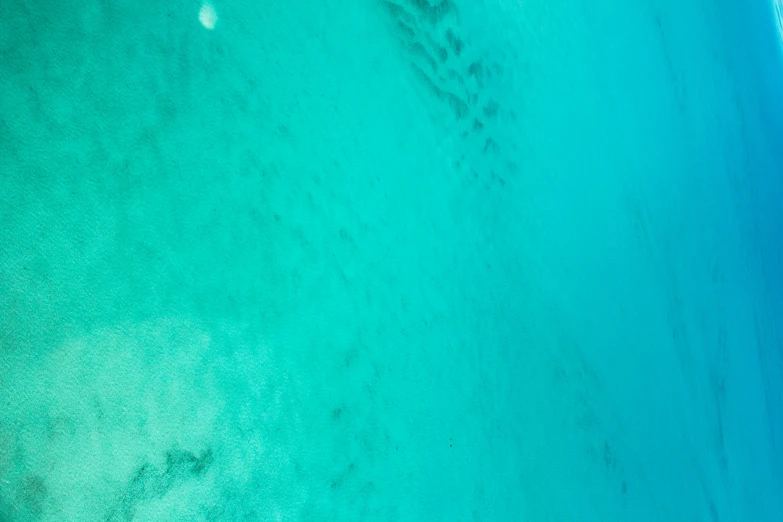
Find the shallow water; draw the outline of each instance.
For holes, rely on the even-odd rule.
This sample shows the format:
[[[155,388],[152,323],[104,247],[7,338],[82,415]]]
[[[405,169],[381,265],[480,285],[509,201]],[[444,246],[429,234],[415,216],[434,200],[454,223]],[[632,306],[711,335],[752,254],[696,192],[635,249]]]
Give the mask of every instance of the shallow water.
[[[773,4],[697,1],[613,2],[374,0],[362,2],[147,2],[5,0],[0,15],[0,520],[722,520],[778,521],[783,509],[783,336],[781,326],[783,162],[783,63]]]

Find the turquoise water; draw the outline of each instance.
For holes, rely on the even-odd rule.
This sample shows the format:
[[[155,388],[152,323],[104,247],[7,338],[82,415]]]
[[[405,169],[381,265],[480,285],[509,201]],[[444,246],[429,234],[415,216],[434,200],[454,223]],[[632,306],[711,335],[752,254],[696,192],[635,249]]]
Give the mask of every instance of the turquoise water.
[[[783,49],[773,3],[691,0],[562,2],[436,0],[151,2],[4,0],[0,8],[0,521],[390,520],[587,521],[779,521],[783,508]]]

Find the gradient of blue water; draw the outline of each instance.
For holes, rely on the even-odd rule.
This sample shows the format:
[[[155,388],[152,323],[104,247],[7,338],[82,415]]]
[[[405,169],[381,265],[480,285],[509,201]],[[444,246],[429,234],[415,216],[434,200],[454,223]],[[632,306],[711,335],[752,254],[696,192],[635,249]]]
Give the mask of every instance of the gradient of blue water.
[[[218,22],[210,29],[198,23],[199,3],[13,2],[0,15],[0,218],[0,520],[780,520],[783,504],[783,56],[772,9],[765,2],[524,2],[348,1],[338,2],[214,2]]]

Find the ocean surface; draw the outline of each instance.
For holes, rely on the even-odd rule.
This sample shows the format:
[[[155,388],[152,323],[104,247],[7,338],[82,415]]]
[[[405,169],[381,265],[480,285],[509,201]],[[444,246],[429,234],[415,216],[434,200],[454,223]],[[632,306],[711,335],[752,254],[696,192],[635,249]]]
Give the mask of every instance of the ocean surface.
[[[783,520],[783,9],[777,0],[361,0],[244,1],[1,0],[0,5],[0,521],[569,521],[762,522]]]

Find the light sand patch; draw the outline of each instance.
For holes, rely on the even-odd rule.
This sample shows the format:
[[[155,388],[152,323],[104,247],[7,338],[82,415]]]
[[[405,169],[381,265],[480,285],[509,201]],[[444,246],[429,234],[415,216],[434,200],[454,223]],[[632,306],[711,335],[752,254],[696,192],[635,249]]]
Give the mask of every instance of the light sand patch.
[[[224,353],[203,329],[186,320],[166,319],[142,324],[113,326],[67,342],[41,360],[11,365],[0,383],[0,396],[4,397],[0,420],[0,514],[14,519],[67,520],[194,520],[220,508],[229,490],[244,490],[262,457],[270,470],[287,460],[279,451],[269,452],[259,432],[240,434],[248,428],[235,418],[237,409],[252,410],[254,419],[263,413],[273,422],[280,420],[274,400],[264,403],[266,386],[263,350],[250,352],[237,341],[229,356]],[[227,405],[228,390],[234,389],[233,404]]]

